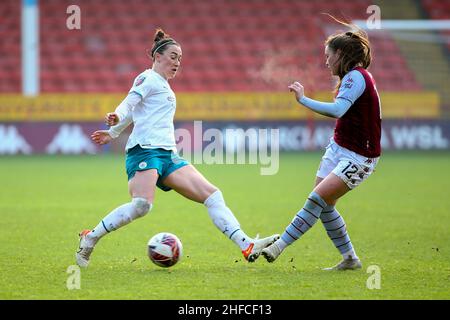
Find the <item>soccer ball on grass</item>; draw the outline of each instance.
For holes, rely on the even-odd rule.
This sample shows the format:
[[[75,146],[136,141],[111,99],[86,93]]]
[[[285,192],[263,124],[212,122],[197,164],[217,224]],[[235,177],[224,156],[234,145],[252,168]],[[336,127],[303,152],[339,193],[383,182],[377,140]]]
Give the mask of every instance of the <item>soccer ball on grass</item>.
[[[151,261],[157,265],[161,267],[169,267],[175,265],[180,259],[182,255],[182,243],[176,235],[167,232],[163,232],[155,235],[148,241],[148,255]]]

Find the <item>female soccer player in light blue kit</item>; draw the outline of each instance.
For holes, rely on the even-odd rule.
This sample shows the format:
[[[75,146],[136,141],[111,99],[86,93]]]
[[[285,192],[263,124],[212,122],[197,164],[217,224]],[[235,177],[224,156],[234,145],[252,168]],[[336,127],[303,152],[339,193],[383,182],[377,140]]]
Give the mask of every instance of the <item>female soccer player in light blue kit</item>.
[[[340,80],[337,87],[337,95],[334,103],[325,103],[313,100],[305,96],[303,86],[298,82],[294,82],[288,87],[290,91],[294,92],[296,100],[306,107],[316,112],[330,117],[337,118],[334,136],[327,147],[318,171],[314,190],[309,195],[302,209],[296,214],[279,239],[273,244],[262,250],[262,254],[269,262],[273,262],[287,246],[299,239],[306,232],[320,219],[330,238],[343,257],[341,262],[328,270],[345,270],[361,268],[361,263],[350,240],[344,220],[335,207],[336,202],[349,191],[355,188],[371,175],[379,159],[381,152],[380,142],[381,138],[381,116],[380,101],[373,77],[367,70],[371,62],[371,50],[367,35],[360,29],[331,36],[325,42],[326,65],[334,76],[338,76]],[[340,22],[346,26],[350,25]]]
[[[134,127],[126,145],[126,166],[129,190],[132,200],[115,209],[100,221],[93,230],[85,230],[80,233],[80,244],[76,256],[77,265],[87,268],[93,248],[103,236],[147,214],[152,208],[156,186],[165,191],[174,190],[188,199],[205,204],[210,217],[217,228],[239,246],[246,260],[253,262],[259,255],[262,250],[280,237],[276,235],[261,239],[252,239],[245,234],[236,218],[226,205],[221,191],[207,180],[190,164],[177,154],[173,120],[176,108],[176,98],[167,80],[174,78],[180,66],[182,55],[181,46],[159,28],[155,33],[154,44],[151,51],[153,63],[152,69],[146,70],[137,77],[128,95],[115,111],[106,115],[106,123],[112,127],[108,130],[100,130],[93,133],[92,140],[99,144],[106,144],[118,136],[133,121]]]

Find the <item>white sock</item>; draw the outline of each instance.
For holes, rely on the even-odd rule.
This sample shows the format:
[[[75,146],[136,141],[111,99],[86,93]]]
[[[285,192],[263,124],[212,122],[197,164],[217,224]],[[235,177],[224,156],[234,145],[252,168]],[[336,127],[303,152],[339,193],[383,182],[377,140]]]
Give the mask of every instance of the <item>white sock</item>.
[[[226,205],[222,194],[220,190],[217,190],[208,197],[204,203],[208,210],[209,215],[211,219],[218,229],[229,238],[237,245],[243,250],[247,249],[249,245],[252,241],[252,238],[248,237],[240,228],[240,224],[239,223],[231,211]]]
[[[87,238],[92,239],[97,241],[105,235],[110,232],[114,231],[123,226],[131,222],[131,218],[129,213],[134,209],[132,203],[126,203],[116,208],[112,211],[100,221],[96,227],[88,234]]]
[[[239,246],[241,250],[246,250],[253,241],[253,239],[248,237],[242,230],[238,229],[231,235],[230,239]]]
[[[133,198],[131,202],[122,205],[118,207],[109,213],[87,236],[87,240],[91,240],[93,243],[93,245],[102,237],[108,233],[126,225],[132,221],[145,215],[152,208],[152,204],[147,202],[147,200],[142,198]]]
[[[87,234],[86,239],[92,241],[92,243],[94,246],[96,242],[105,235],[109,233],[105,228],[103,225],[103,220],[99,222],[99,223],[95,228],[91,230],[91,232]]]
[[[342,254],[342,255],[344,259],[348,259],[350,258],[354,260],[359,259],[357,255],[356,254],[356,253],[353,248],[352,249]]]

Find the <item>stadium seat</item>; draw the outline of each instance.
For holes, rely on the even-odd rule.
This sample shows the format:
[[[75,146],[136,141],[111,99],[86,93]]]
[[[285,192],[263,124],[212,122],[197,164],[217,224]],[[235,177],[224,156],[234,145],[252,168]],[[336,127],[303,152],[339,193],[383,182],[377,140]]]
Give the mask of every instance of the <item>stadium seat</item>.
[[[108,5],[95,1],[81,0],[76,3],[83,8],[82,30],[69,30],[65,28],[66,15],[56,13],[65,11],[70,1],[47,0],[39,2],[40,17],[41,87],[43,92],[91,92],[98,90],[108,92],[127,90],[136,76],[152,64],[146,53],[151,47],[155,28],[161,26],[182,45],[184,55],[182,69],[176,82],[177,89],[184,91],[262,91],[284,90],[257,76],[259,71],[266,70],[275,60],[278,70],[299,70],[299,77],[306,73],[314,90],[330,90],[329,72],[324,68],[323,43],[331,25],[330,19],[319,12],[328,12],[337,16],[344,12],[347,17],[364,18],[367,6],[371,4],[369,0],[357,0],[350,2],[319,0],[315,1],[280,0],[276,1],[249,0],[245,1],[154,0],[150,1],[109,1]],[[379,39],[373,37],[374,57],[373,72],[381,86],[391,90],[410,88],[414,90],[419,86],[395,42],[387,36]],[[13,0],[4,0],[1,5],[0,52],[0,67],[9,72],[12,66],[20,65],[20,24],[21,2]],[[448,11],[448,2],[437,0],[423,0],[424,7],[432,11],[432,16]],[[3,71],[0,75],[0,92],[19,92],[21,88],[20,81],[8,81]],[[390,73],[394,66],[396,74],[412,75],[406,81],[395,82]]]

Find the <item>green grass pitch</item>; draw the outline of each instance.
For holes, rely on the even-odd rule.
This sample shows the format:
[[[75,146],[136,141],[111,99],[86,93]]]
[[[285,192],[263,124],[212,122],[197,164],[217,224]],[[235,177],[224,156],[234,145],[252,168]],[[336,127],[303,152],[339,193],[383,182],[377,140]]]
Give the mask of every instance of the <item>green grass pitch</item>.
[[[152,213],[101,240],[93,253],[90,267],[80,271],[80,289],[69,290],[65,284],[72,273],[67,273],[68,267],[75,264],[74,254],[78,244],[78,232],[84,228],[91,228],[114,207],[129,201],[123,155],[73,156],[0,156],[0,299],[237,299],[450,299],[450,153],[384,153],[374,175],[338,203],[338,208],[346,221],[354,245],[363,263],[363,269],[349,272],[326,272],[321,270],[340,261],[340,256],[327,236],[320,222],[273,263],[269,264],[262,258],[251,264],[244,261],[239,250],[216,229],[203,206],[189,201],[174,192],[164,193],[158,189]],[[304,202],[312,187],[321,154],[317,153],[281,154],[279,173],[273,176],[260,176],[258,165],[197,165],[198,169],[224,193],[227,202],[248,235],[281,233]],[[165,270],[152,264],[146,254],[146,243],[151,236],[163,230],[179,235],[184,247],[184,256],[176,266]],[[369,289],[366,282],[373,274],[367,268],[374,265],[380,269],[380,289]]]

